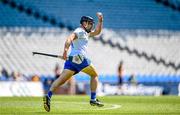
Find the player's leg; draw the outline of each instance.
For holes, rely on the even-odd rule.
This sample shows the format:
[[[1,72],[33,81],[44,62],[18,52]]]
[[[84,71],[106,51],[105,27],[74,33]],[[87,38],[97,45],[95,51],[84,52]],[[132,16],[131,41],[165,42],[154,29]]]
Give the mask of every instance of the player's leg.
[[[46,96],[45,95],[43,99],[44,101],[44,107],[47,112],[51,111],[50,110],[50,100],[52,95],[59,86],[63,85],[66,81],[72,77],[75,72],[67,69],[64,69],[60,76],[61,77],[57,77],[59,78],[55,80],[51,86],[50,90],[49,90],[47,95]]]
[[[96,71],[92,65],[89,65],[89,66],[83,69],[82,72],[86,73],[87,74],[91,77],[90,86],[91,86],[90,89],[91,87],[91,92],[96,92],[96,91],[98,84],[98,75]]]
[[[71,70],[65,69],[64,69],[60,76],[59,78],[58,76],[58,80],[57,78],[53,83],[50,88],[50,91],[53,92],[60,86],[63,84],[72,77],[75,72]]]
[[[100,100],[96,99],[96,91],[98,84],[98,75],[95,69],[92,64],[82,70],[82,72],[86,73],[87,74],[91,77],[90,85],[91,91],[91,97],[90,104],[92,105],[96,105],[100,107],[104,106],[104,104],[99,101]]]

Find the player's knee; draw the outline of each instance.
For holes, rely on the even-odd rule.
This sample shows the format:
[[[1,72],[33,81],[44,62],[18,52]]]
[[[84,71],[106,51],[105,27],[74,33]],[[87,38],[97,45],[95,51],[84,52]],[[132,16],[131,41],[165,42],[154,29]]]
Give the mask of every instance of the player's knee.
[[[95,78],[99,76],[98,75],[97,73],[93,73],[92,75],[91,73],[91,77]]]
[[[62,79],[59,83],[59,85],[63,85],[65,83],[67,83],[65,82],[69,80],[67,79]]]

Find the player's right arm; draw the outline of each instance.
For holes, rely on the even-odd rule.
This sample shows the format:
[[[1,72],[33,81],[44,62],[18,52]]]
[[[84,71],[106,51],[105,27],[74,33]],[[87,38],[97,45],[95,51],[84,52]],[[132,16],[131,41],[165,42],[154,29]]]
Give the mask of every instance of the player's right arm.
[[[67,54],[70,46],[73,40],[75,40],[77,37],[78,36],[74,33],[72,33],[66,40],[64,47],[63,58],[65,60],[67,60]]]
[[[98,24],[96,26],[95,30],[89,33],[91,34],[88,36],[93,37],[100,34],[103,27],[103,14],[99,12],[96,13],[98,14],[96,14],[98,18]]]

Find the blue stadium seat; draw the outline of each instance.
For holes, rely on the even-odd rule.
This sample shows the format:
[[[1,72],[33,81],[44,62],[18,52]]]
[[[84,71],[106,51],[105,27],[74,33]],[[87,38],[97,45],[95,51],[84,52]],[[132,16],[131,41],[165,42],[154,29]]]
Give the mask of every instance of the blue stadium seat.
[[[98,10],[104,13],[105,20],[104,21],[104,28],[119,29],[167,29],[176,30],[180,29],[180,18],[179,13],[167,8],[162,5],[157,4],[154,0],[150,1],[151,0],[135,0],[137,1],[125,0],[101,1],[95,0],[91,1],[87,0],[79,0],[78,2],[73,0],[52,0],[54,1],[48,0],[44,1],[28,0],[14,0],[19,4],[25,5],[24,7],[33,9],[33,12],[38,11],[42,15],[46,15],[50,17],[54,17],[58,22],[62,21],[67,24],[71,23],[74,27],[79,25],[79,20],[82,15],[92,15],[96,20],[95,14]],[[44,27],[51,27],[51,25],[40,20],[36,20],[33,16],[29,16],[16,10],[9,7],[0,3],[0,18],[1,16],[0,26],[21,26]],[[73,4],[71,6],[68,4]]]

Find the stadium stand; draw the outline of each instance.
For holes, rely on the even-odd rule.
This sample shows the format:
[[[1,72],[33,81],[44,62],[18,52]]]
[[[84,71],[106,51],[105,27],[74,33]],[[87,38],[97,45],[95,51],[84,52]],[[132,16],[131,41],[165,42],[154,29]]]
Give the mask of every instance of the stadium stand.
[[[178,0],[154,0],[158,3],[160,3],[166,7],[168,7],[176,11],[180,11],[180,1]]]
[[[96,0],[79,0],[75,2],[71,0],[52,0],[45,0],[47,1],[40,0],[36,1],[32,0],[1,0],[0,5],[0,50],[1,48],[0,57],[0,64],[10,72],[15,71],[19,71],[27,75],[37,74],[46,77],[53,77],[53,69],[55,64],[58,63],[63,64],[63,61],[39,56],[32,57],[31,51],[51,52],[57,54],[62,52],[64,40],[73,28],[79,25],[79,20],[82,15],[89,15],[93,16],[98,11],[103,12],[105,20],[104,21],[104,29],[102,35],[93,40],[90,40],[89,49],[89,55],[92,59],[92,60],[100,74],[100,80],[103,82],[117,83],[116,74],[119,61],[124,60],[126,71],[125,81],[127,81],[129,74],[136,74],[139,82],[180,82],[180,63],[179,56],[180,58],[179,43],[180,17],[179,12],[166,7],[163,5],[159,5],[159,0],[135,0],[137,1],[125,0],[102,1]],[[77,80],[87,80],[87,78],[83,78],[76,76]],[[176,5],[177,10],[180,7]],[[95,57],[94,54],[98,54]]]
[[[157,4],[156,0],[137,0],[132,2],[131,0],[120,0],[122,1],[116,0],[110,1],[88,0],[79,0],[77,2],[70,0],[67,1],[63,0],[62,1],[56,0],[50,1],[52,0],[45,0],[47,1],[40,0],[36,1],[32,0],[1,0],[4,1],[11,1],[3,5],[1,2],[0,7],[2,13],[0,13],[2,23],[0,23],[0,26],[30,26],[37,27],[42,26],[51,27],[51,25],[47,23],[49,18],[55,18],[56,22],[63,22],[67,25],[72,24],[72,26],[79,26],[79,20],[82,15],[89,15],[93,16],[98,10],[104,13],[105,20],[104,21],[104,27],[109,28],[114,30],[121,29],[155,29],[180,30],[180,21],[179,23],[180,18],[179,13],[167,8],[162,5]],[[40,18],[45,15],[46,19],[45,23],[36,18],[32,18],[38,13]],[[19,6],[24,6],[24,12],[19,11]],[[31,9],[30,14],[28,13],[27,9]],[[12,1],[15,3],[17,5],[12,5]],[[13,6],[13,9],[9,8]],[[11,15],[11,18],[8,16]],[[24,14],[27,13],[27,15]]]
[[[17,68],[24,73],[30,74],[38,72],[44,74],[51,73],[50,66],[55,65],[47,62],[52,62],[51,59],[44,57],[32,57],[32,52],[35,51],[48,52],[52,52],[58,55],[63,49],[63,44],[69,32],[66,30],[61,31],[57,29],[41,29],[41,28],[30,31],[29,29],[23,28],[19,30],[9,30],[5,31],[1,30],[1,44],[2,54],[1,52],[2,62],[3,66],[7,66],[8,70],[13,71],[13,68]],[[139,57],[130,53],[126,51],[119,51],[118,48],[114,48],[100,43],[95,44],[96,40],[90,40],[89,47],[89,54],[98,70],[102,74],[112,74],[116,73],[116,69],[119,61],[124,60],[126,66],[127,74],[135,73],[146,74],[162,74],[179,75],[180,69],[176,70],[171,67],[167,67],[162,64],[158,64],[152,61],[149,61],[144,58]],[[173,34],[174,38],[165,37],[161,38],[157,36],[151,36],[154,38],[147,38],[140,35],[136,37],[131,37],[127,38],[125,42],[120,41],[119,42],[120,38],[111,38],[105,36],[110,34],[108,30],[104,30],[103,35],[104,40],[107,41],[112,40],[117,39],[116,42],[129,47],[129,49],[135,49],[139,51],[139,52],[143,51],[149,54],[154,54],[158,58],[163,58],[167,61],[173,61],[177,64],[179,63],[179,59],[176,57],[180,56],[178,48],[180,44],[178,37]],[[6,63],[6,60],[10,64],[9,67]],[[172,47],[165,47],[169,45]],[[178,51],[174,51],[175,48]],[[99,54],[95,56],[93,54]],[[17,65],[19,63],[22,65]],[[38,69],[36,67],[39,65]],[[116,35],[111,35],[114,36]]]

